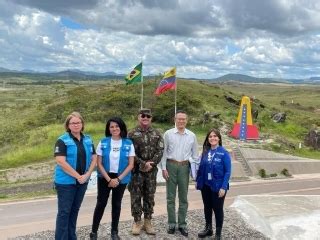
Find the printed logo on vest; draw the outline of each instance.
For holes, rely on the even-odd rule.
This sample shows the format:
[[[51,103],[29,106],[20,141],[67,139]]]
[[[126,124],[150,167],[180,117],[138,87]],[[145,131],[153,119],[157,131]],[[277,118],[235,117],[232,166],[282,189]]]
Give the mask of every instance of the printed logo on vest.
[[[60,151],[59,152],[59,148],[60,147],[56,146],[55,151],[55,153],[59,153]]]

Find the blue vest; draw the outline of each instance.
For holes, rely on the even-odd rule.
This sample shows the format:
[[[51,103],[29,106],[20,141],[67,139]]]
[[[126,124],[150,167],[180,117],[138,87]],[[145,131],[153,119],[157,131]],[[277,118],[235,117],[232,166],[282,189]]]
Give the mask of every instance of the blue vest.
[[[216,150],[213,158],[211,163],[207,163],[208,157],[208,152],[202,154],[199,169],[197,175],[197,189],[202,189],[204,184],[208,184],[213,192],[219,192],[220,189],[229,190],[229,181],[231,173],[231,161],[229,153],[225,149],[224,147],[220,146]],[[210,168],[211,180],[208,180],[208,168],[205,167],[210,164]]]
[[[120,157],[119,162],[118,175],[119,175],[125,170],[129,163],[129,155],[131,147],[132,142],[131,140],[126,138],[122,138],[122,145],[120,149]],[[101,140],[102,160],[102,164],[106,172],[110,172],[110,161],[111,141],[111,137],[106,137]],[[126,184],[130,182],[131,176],[131,170],[121,181],[122,184]],[[98,173],[99,176],[102,177],[101,173]]]
[[[66,159],[67,163],[74,169],[76,170],[77,164],[77,146],[76,144],[68,132],[59,137],[59,139],[63,141],[67,148]],[[61,166],[57,165],[56,164],[55,173],[55,183],[60,184],[76,184],[76,179],[64,171]],[[93,150],[92,145],[93,147],[93,142],[90,137],[91,136],[85,135],[83,137],[83,143],[86,154],[86,169],[85,171],[87,172],[89,168],[91,163]]]

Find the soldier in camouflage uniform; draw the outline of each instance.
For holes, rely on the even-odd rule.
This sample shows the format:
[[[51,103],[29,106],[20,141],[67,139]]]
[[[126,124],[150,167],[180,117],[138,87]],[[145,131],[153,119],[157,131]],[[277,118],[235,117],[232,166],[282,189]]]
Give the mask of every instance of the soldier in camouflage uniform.
[[[154,226],[153,228],[151,221],[153,211],[154,203],[154,197],[156,190],[156,181],[158,169],[157,164],[161,161],[164,145],[162,136],[159,131],[151,127],[151,123],[152,117],[150,109],[141,109],[139,112],[138,119],[139,125],[129,132],[128,136],[132,139],[136,152],[134,169],[132,171],[132,176],[131,181],[128,187],[131,195],[131,210],[134,221],[132,228],[132,235],[139,235],[143,227],[147,234],[155,234]],[[144,213],[144,224],[142,224],[141,217],[142,213]]]

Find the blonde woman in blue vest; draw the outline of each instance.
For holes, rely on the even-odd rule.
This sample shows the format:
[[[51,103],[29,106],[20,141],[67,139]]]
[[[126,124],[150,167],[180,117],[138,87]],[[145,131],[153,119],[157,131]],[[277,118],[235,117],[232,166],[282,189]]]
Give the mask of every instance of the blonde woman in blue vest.
[[[96,156],[94,146],[90,136],[83,134],[84,126],[84,121],[81,115],[77,112],[72,112],[66,119],[64,124],[66,131],[64,134],[59,137],[55,145],[54,155],[57,163],[55,170],[55,185],[57,193],[58,203],[58,212],[56,221],[55,240],[73,240],[77,239],[76,232],[76,226],[78,214],[81,205],[85,194],[90,176],[96,165]]]
[[[135,150],[132,141],[127,136],[127,127],[121,118],[113,117],[107,121],[105,132],[105,136],[99,143],[97,147],[97,164],[99,172],[98,175],[98,188],[97,203],[95,209],[93,218],[92,231],[90,234],[90,239],[97,239],[99,225],[104,213],[104,211],[108,201],[111,190],[112,192],[112,210],[111,235],[111,239],[120,239],[118,233],[118,226],[120,215],[122,198],[127,185],[131,178],[131,172],[134,162]]]

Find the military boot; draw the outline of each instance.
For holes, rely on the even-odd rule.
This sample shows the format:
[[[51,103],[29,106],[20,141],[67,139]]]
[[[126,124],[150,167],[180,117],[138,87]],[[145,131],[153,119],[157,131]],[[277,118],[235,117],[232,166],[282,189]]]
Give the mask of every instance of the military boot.
[[[147,234],[154,235],[156,234],[155,230],[152,224],[151,219],[144,219],[144,228]]]
[[[140,235],[141,230],[143,226],[141,220],[139,221],[134,221],[133,225],[132,226],[132,234],[135,235]]]

